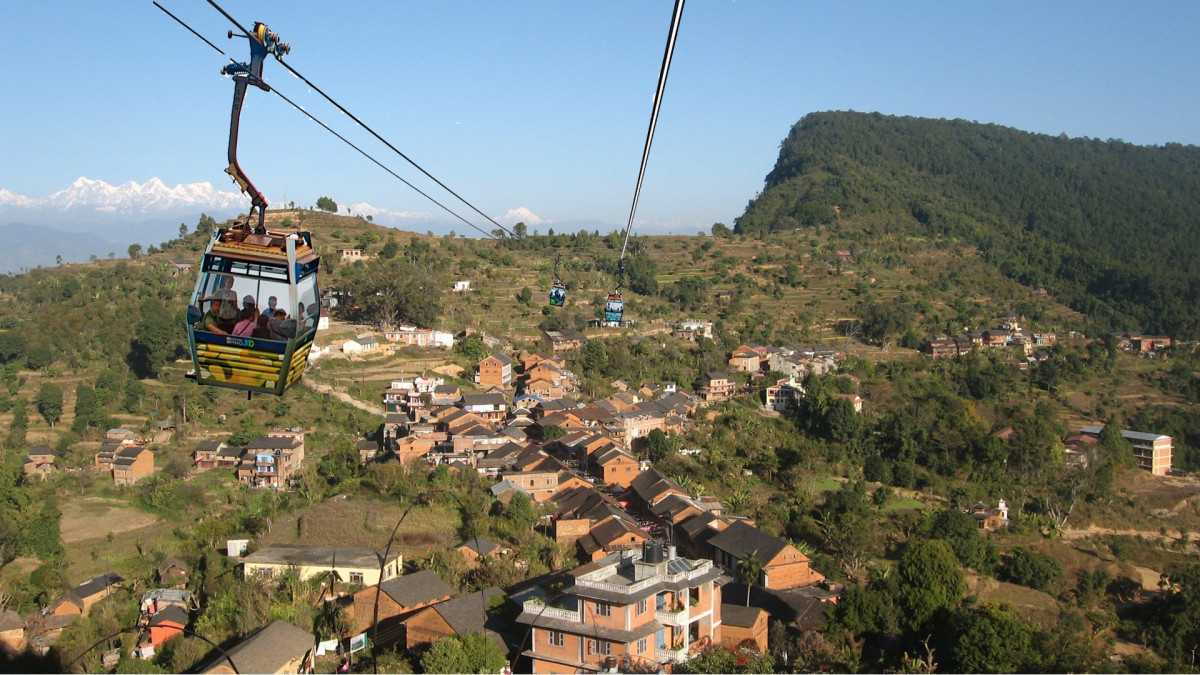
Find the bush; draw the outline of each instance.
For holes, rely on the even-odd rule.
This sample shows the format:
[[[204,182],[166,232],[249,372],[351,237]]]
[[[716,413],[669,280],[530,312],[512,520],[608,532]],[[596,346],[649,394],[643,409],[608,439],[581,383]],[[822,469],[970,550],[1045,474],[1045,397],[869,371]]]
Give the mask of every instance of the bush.
[[[1017,547],[1004,559],[1003,576],[1004,580],[1046,592],[1053,592],[1063,574],[1064,568],[1062,563],[1053,557],[1035,552],[1026,547]]]

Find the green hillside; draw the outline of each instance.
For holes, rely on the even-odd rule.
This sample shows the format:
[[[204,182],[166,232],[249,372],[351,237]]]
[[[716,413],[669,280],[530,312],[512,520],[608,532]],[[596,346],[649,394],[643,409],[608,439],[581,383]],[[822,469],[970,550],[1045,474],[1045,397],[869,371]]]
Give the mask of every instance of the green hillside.
[[[791,129],[762,193],[752,200],[735,229],[749,235],[826,227],[872,227],[879,231],[958,240],[977,246],[985,259],[1009,277],[1033,288],[1044,287],[1087,317],[1095,329],[1139,330],[1188,338],[1200,336],[1200,319],[1194,310],[1200,300],[1200,198],[1200,148],[1192,146],[1139,147],[1116,140],[1070,139],[957,120],[938,120],[844,112],[810,113]]]
[[[320,611],[323,586],[243,579],[220,545],[227,539],[383,548],[394,537],[410,568],[432,569],[458,592],[510,585],[577,563],[537,522],[543,509],[495,504],[477,472],[413,471],[391,461],[361,465],[356,442],[380,428],[380,393],[392,380],[436,369],[469,393],[483,345],[444,349],[409,347],[348,356],[336,349],[341,340],[406,322],[447,331],[480,330],[501,340],[507,353],[540,347],[541,330],[565,326],[587,332],[588,346],[566,357],[585,401],[613,394],[617,378],[631,383],[676,381],[686,390],[705,371],[727,369],[729,352],[744,342],[831,347],[845,355],[836,374],[805,379],[807,396],[785,415],[762,409],[763,390],[778,374],[733,374],[743,393],[697,417],[688,431],[646,445],[655,469],[803,549],[820,572],[848,586],[818,643],[778,630],[771,647],[776,671],[897,672],[926,668],[906,655],[934,653],[944,669],[959,672],[1077,672],[1106,670],[1119,653],[1127,670],[1182,670],[1189,662],[1200,577],[1193,572],[1200,526],[1200,481],[1193,475],[1154,477],[1133,467],[1129,449],[1110,438],[1087,470],[1067,471],[1061,441],[1085,424],[1107,423],[1174,436],[1174,468],[1200,470],[1200,354],[1184,343],[1143,358],[1075,332],[1098,322],[1063,304],[1071,288],[1007,273],[994,242],[1009,236],[999,223],[968,216],[967,190],[946,187],[937,207],[895,211],[922,180],[916,171],[895,179],[894,204],[825,197],[782,200],[789,190],[826,189],[800,168],[784,179],[779,170],[734,231],[719,223],[699,236],[633,237],[625,282],[626,327],[593,327],[616,277],[620,233],[578,232],[495,240],[405,232],[315,210],[269,212],[269,226],[308,229],[322,258],[320,288],[339,303],[314,343],[333,352],[310,363],[302,385],[277,398],[197,386],[188,380],[183,315],[212,219],[132,257],[0,276],[0,594],[12,610],[31,617],[69,586],[111,570],[127,578],[127,586],[64,631],[46,658],[26,654],[10,671],[99,671],[97,641],[131,623],[138,599],[167,555],[187,561],[201,605],[192,626],[207,639],[224,643],[280,617],[322,636],[344,633],[337,616]],[[308,449],[293,492],[249,490],[228,470],[196,471],[191,455],[201,441],[221,440],[239,448],[269,429],[304,427]],[[1014,317],[1027,330],[1059,333],[1038,364],[1016,349],[986,349],[952,360],[932,360],[913,349],[932,333],[991,327]],[[129,487],[91,470],[107,429],[118,425],[151,437],[158,473]],[[189,672],[206,660],[210,646],[186,637],[143,664],[123,662],[117,669]],[[515,551],[514,561],[468,570],[451,545],[479,533]],[[984,538],[964,508],[1005,498],[1014,513],[1009,529]],[[59,470],[43,481],[24,477],[24,456],[36,444],[54,449]],[[671,322],[690,318],[714,322],[714,339],[693,343],[671,335]],[[545,303],[556,258],[570,294],[564,309]],[[385,672],[412,672],[417,657],[387,650]],[[1188,593],[1154,590],[1163,572]],[[361,261],[341,262],[344,249],[360,249]],[[865,404],[860,414],[845,397],[858,393]],[[1038,250],[1062,252],[1067,244],[1042,243]]]

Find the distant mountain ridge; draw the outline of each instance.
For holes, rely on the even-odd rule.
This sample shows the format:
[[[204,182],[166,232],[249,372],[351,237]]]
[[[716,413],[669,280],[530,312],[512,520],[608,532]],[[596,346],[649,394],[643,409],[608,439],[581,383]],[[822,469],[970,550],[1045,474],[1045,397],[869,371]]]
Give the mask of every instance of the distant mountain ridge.
[[[1087,316],[1094,330],[1142,330],[1192,339],[1200,332],[1200,194],[1200,147],[1171,144],[1161,147],[1136,146],[1117,140],[1079,139],[1031,133],[992,124],[889,116],[876,113],[826,112],[807,115],[792,128],[761,193],[751,201],[736,224],[737,231],[750,234],[818,227],[835,222],[918,236],[957,239],[978,247],[986,259],[1006,275],[1034,288],[1044,287]]]
[[[210,210],[221,212],[236,212],[247,207],[248,199],[239,193],[216,190],[209,182],[177,185],[173,188],[167,187],[158,177],[141,184],[131,181],[115,186],[102,181],[79,177],[67,188],[41,198],[32,198],[14,193],[6,189],[0,189],[0,218],[7,220],[12,212],[24,210],[40,211],[43,215],[60,217],[95,213],[126,217],[152,217],[182,211]]]
[[[83,262],[91,256],[105,257],[110,253],[124,256],[129,245],[135,243],[149,246],[176,237],[181,223],[192,229],[203,212],[221,221],[248,209],[249,200],[239,193],[218,190],[207,182],[169,186],[156,177],[142,183],[131,181],[115,186],[103,181],[80,177],[68,187],[44,197],[31,197],[0,188],[0,227],[9,240],[19,236],[18,243],[0,253],[0,274],[55,264],[60,255],[65,262]]]

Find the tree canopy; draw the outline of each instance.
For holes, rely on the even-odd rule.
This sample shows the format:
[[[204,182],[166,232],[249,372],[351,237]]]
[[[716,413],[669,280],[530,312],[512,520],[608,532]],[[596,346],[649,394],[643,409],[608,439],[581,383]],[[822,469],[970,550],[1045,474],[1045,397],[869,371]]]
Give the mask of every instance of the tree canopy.
[[[506,664],[505,651],[490,637],[481,633],[469,633],[462,635],[453,635],[441,639],[434,643],[421,659],[422,669],[427,673],[498,673]]]

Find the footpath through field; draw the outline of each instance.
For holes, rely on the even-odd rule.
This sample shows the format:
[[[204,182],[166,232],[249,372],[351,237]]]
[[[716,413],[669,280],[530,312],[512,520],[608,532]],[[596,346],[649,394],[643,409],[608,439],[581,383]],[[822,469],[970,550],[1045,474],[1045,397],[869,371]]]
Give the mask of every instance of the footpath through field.
[[[337,390],[331,386],[313,381],[311,378],[302,378],[301,384],[317,392],[332,396],[353,406],[368,413],[383,417],[387,415],[381,407],[369,404],[354,398],[348,394]]]

